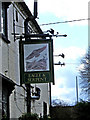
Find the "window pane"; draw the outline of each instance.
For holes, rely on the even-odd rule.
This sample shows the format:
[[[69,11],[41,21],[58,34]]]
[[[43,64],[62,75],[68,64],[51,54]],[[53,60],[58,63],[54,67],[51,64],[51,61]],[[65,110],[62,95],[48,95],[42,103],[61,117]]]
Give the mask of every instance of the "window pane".
[[[2,107],[3,113],[3,115],[7,116],[7,108],[8,102],[7,104],[8,98],[8,93],[7,89],[3,88],[3,93],[2,98],[3,104],[2,105],[3,109]]]
[[[6,37],[7,35],[7,7],[6,9],[4,2],[2,5],[2,12],[3,24],[3,33]]]

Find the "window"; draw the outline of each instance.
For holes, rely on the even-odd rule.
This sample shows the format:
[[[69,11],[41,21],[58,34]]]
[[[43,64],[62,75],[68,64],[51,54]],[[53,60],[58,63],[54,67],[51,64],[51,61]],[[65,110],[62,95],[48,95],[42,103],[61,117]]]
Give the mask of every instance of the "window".
[[[16,9],[16,20],[18,23],[18,13]]]
[[[7,18],[7,12],[8,6],[12,3],[8,2],[2,2],[2,14],[1,12],[2,16],[2,22],[1,20],[2,24],[0,25],[2,25],[1,29],[2,33],[2,38],[6,43],[10,43],[10,41],[8,39],[8,34],[7,27],[8,29]]]
[[[1,9],[0,11],[0,33],[1,31]]]
[[[2,5],[0,1],[0,32],[2,32],[1,27],[1,13]]]
[[[2,118],[4,116],[6,116],[8,119],[10,114],[9,101],[9,97],[14,89],[15,83],[11,80],[5,76],[1,74],[0,75],[0,81],[1,79],[0,84],[2,80],[2,91],[1,89],[2,95],[1,93],[2,97],[1,99],[2,103],[0,107],[0,110],[2,107],[2,112],[1,110],[2,114]]]
[[[3,1],[2,6],[2,12],[3,24],[3,36],[4,34],[6,38],[7,36],[7,7],[5,3]]]
[[[43,102],[43,115],[46,116],[47,114],[47,103],[45,102]]]
[[[8,117],[9,109],[9,100],[8,89],[7,91],[6,87],[4,87],[2,93],[2,116],[4,116]]]

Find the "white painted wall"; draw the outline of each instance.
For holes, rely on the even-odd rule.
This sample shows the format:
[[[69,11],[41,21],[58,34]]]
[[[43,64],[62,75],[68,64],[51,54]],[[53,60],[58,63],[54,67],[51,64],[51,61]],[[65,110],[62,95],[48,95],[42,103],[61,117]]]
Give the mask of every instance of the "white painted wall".
[[[39,84],[41,83],[35,85],[35,86],[41,89],[40,100],[32,101],[32,112],[38,113],[40,116],[40,112],[43,117],[43,102],[47,103],[47,116],[49,113],[49,87],[48,83]]]
[[[2,44],[1,31],[1,23],[0,25],[0,73],[2,73]],[[2,117],[2,79],[0,77],[0,120]],[[0,23],[1,21],[1,14],[2,16],[1,12],[2,8],[2,3],[0,1]]]
[[[9,35],[9,39],[11,43],[10,43],[8,47],[9,47],[8,53],[9,55],[9,78],[11,78],[16,83],[19,85],[20,83],[20,77],[19,62],[19,40],[14,41],[14,36],[10,34],[13,33],[13,14],[14,16],[15,24],[23,27],[24,25],[24,21],[20,14],[18,12],[18,22],[16,22],[16,9],[18,9],[17,6],[13,7],[13,5],[11,5],[8,10],[8,19]],[[26,105],[24,97],[25,91],[24,92],[23,88],[16,86],[15,85],[15,89],[10,97],[10,114],[11,112],[10,117],[13,118],[17,118],[22,114],[26,112]],[[21,33],[19,34],[23,33],[24,29],[20,28],[15,26],[15,29],[16,33]],[[13,8],[14,10],[14,15],[13,12]]]
[[[5,43],[0,36],[0,55],[2,59],[0,59],[0,73],[1,73],[13,80],[15,83],[20,84],[20,78],[19,61],[19,41],[14,41],[14,36],[10,33],[13,33],[13,14],[14,16],[15,22],[15,24],[19,25],[23,27],[24,27],[24,21],[23,17],[22,17],[23,15],[19,9],[19,7],[18,9],[16,5],[14,8],[14,14],[13,13],[13,5],[10,5],[8,9],[8,39],[10,40],[10,44]],[[15,85],[15,89],[12,93],[10,97],[10,118],[18,118],[23,113],[27,112],[26,110],[27,108],[25,99],[26,95],[26,93],[23,88],[16,86]],[[32,101],[32,103],[31,107],[32,113],[38,113],[40,116],[40,112],[41,113],[43,117],[43,102],[46,102],[47,104],[47,114],[49,114],[49,88],[48,84],[37,84],[35,85],[41,89],[41,95],[40,100]],[[23,29],[18,27],[14,27],[16,28],[16,33],[18,33],[22,34],[24,32],[24,28]],[[16,22],[16,8],[19,11],[18,16],[19,14],[19,19],[18,20],[20,21]],[[7,71],[7,73],[4,72]],[[34,83],[33,86],[35,86]],[[22,14],[21,16],[20,13]]]

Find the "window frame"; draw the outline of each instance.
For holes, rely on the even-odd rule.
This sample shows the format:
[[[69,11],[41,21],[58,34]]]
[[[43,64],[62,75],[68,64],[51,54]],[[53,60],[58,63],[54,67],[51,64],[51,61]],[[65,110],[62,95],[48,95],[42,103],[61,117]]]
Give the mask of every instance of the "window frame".
[[[2,14],[1,12],[2,16],[2,23],[3,21],[2,31],[1,36],[2,34],[2,38],[7,44],[11,42],[8,40],[8,22],[7,17],[8,19],[7,11],[8,7],[10,4],[10,2],[2,2]]]

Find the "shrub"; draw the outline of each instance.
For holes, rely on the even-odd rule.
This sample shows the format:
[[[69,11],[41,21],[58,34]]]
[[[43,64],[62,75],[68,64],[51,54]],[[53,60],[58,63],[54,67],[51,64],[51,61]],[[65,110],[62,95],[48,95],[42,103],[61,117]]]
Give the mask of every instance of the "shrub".
[[[38,120],[52,120],[50,116],[49,115],[45,115],[45,117],[44,115],[42,119],[42,117]]]
[[[76,105],[76,112],[77,120],[90,120],[90,102],[85,102],[83,101],[79,103]]]
[[[19,116],[19,120],[38,120],[39,117],[38,116],[36,113],[32,114],[28,113],[23,114],[20,118]]]

